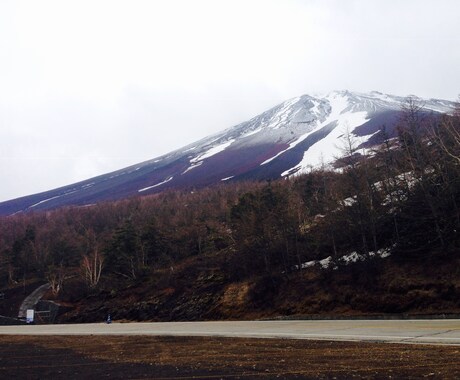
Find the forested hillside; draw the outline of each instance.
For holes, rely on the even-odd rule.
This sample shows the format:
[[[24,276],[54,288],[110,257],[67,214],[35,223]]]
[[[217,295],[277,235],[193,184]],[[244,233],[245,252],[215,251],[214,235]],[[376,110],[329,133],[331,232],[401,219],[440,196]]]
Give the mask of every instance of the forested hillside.
[[[353,134],[343,133],[343,155],[337,168],[317,168],[304,175],[284,180],[225,184],[198,190],[177,191],[84,207],[65,208],[43,213],[20,214],[0,219],[0,289],[7,289],[32,280],[49,281],[53,287],[49,297],[65,306],[61,321],[99,320],[110,311],[115,318],[149,320],[271,317],[281,315],[399,313],[452,313],[460,311],[459,251],[460,237],[460,116],[458,112],[452,116],[427,116],[413,100],[409,100],[399,124],[399,137],[383,140],[377,150],[363,152]]]

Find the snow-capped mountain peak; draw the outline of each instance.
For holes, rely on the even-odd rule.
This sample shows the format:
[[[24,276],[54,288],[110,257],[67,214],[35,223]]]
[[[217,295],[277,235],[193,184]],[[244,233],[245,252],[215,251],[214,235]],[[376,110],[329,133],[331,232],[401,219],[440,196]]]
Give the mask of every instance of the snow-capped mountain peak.
[[[361,93],[343,90],[321,95],[304,95],[290,99],[244,122],[178,150],[146,162],[69,186],[14,200],[0,203],[0,214],[10,214],[21,211],[49,209],[65,205],[87,205],[102,200],[118,199],[130,196],[147,194],[173,188],[204,186],[225,181],[234,181],[246,179],[271,179],[298,174],[325,163],[333,162],[341,154],[342,138],[345,133],[351,133],[364,147],[377,142],[380,128],[384,125],[390,133],[398,121],[405,97],[386,94],[376,91]],[[448,100],[416,98],[423,112],[448,113],[456,105]]]

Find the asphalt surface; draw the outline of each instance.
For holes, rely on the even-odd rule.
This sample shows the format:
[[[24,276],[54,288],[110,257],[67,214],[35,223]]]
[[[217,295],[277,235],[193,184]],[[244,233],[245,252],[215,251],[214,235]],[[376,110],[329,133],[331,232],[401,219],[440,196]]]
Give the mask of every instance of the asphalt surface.
[[[360,341],[427,344],[460,345],[460,320],[343,320],[299,321],[248,321],[182,322],[144,323],[135,323],[44,325],[0,326],[0,334],[17,335],[140,335],[163,336],[203,336],[226,337],[279,338],[339,341]]]

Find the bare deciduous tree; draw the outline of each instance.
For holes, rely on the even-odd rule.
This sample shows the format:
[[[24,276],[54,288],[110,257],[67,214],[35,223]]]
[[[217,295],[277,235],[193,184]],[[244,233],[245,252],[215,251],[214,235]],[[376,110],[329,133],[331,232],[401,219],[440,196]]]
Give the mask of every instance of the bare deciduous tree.
[[[450,158],[455,160],[458,163],[460,163],[460,103],[457,103],[452,116],[444,116],[438,128],[436,127],[430,128],[431,140],[440,147]]]
[[[83,256],[81,267],[86,280],[87,284],[90,288],[94,288],[98,285],[101,276],[104,263],[104,256],[99,252],[97,248],[92,251],[91,254]]]
[[[65,277],[65,270],[64,266],[60,263],[59,267],[51,267],[46,275],[46,278],[51,287],[51,289],[54,295],[56,295],[62,290]]]

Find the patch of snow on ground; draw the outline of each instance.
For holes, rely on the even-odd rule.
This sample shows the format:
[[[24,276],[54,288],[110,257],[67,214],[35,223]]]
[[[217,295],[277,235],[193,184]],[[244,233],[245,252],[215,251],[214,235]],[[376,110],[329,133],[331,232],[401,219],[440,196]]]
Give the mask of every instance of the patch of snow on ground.
[[[246,133],[239,137],[241,138],[245,138],[256,134],[263,130],[263,128],[261,127],[259,128],[258,128],[252,131]]]
[[[334,262],[332,256],[330,256],[324,259],[319,261],[318,263],[320,264],[323,269],[327,269],[328,268],[332,265],[334,264]]]
[[[185,152],[187,152],[195,149],[197,147],[195,146],[192,147],[184,151]]]
[[[311,134],[317,131],[318,129],[318,127],[317,127],[312,130],[302,135],[296,140],[293,142],[291,142],[287,148],[281,151],[274,156],[266,160],[260,164],[261,166],[268,163],[287,151],[293,148],[304,140]]]
[[[231,176],[229,177],[227,177],[220,180],[222,181],[226,181],[234,177],[235,176]]]
[[[183,172],[180,174],[182,175],[193,169],[198,167],[202,165],[203,161],[200,161],[195,164],[193,164],[189,167]]]
[[[142,192],[148,190],[162,185],[172,180],[173,179],[173,175],[165,180],[152,186],[146,187],[138,190],[138,192]]]
[[[301,268],[303,269],[315,266],[317,263],[317,261],[315,260],[307,262],[301,264]],[[296,269],[298,269],[298,266],[296,266]]]
[[[287,148],[278,153],[274,156],[266,160],[260,164],[261,166],[266,164],[270,162],[280,156],[280,155],[293,148],[306,139],[308,136],[322,128],[322,127],[327,124],[323,123],[320,123],[316,118],[316,125],[309,131],[305,133],[296,139],[295,141],[291,142]],[[319,102],[313,101],[313,106],[310,111],[312,113],[316,116],[319,114]],[[282,176],[286,175],[283,172]]]
[[[313,106],[310,110],[310,112],[314,114],[316,116],[317,114],[318,116],[320,112],[319,108],[320,102],[313,100],[312,99]]]
[[[327,118],[316,129],[322,128],[337,120],[337,126],[325,137],[309,148],[304,154],[303,158],[299,164],[292,168],[282,173],[282,177],[294,173],[299,174],[304,172],[310,167],[315,167],[320,166],[323,162],[328,163],[332,161],[337,157],[341,155],[341,149],[342,141],[339,139],[345,134],[346,130],[351,131],[356,127],[363,124],[368,120],[367,112],[342,112],[348,107],[348,97],[338,93],[334,93],[327,97],[331,107],[331,111]]]
[[[72,190],[66,191],[63,195],[65,196],[75,193],[79,191],[79,189],[70,189]]]
[[[435,112],[442,113],[450,113],[453,111],[451,107],[439,105],[425,105],[424,104],[423,109]]]
[[[359,261],[364,261],[365,259],[365,257],[359,254],[355,251],[347,255],[342,256],[339,260],[347,265],[351,263],[355,263]]]
[[[376,252],[371,251],[370,253],[369,251],[369,256],[371,257],[376,256],[382,258],[386,258],[390,256],[391,254],[391,248],[384,248],[380,249]]]
[[[320,260],[315,260],[306,262],[301,264],[300,267],[302,269],[313,267],[319,264],[323,270],[332,267],[333,270],[338,269],[336,262],[342,264],[347,265],[366,260],[373,257],[386,258],[390,256],[393,247],[379,249],[377,252],[371,251],[366,255],[359,254],[355,251],[349,254],[345,255],[341,257],[336,261],[330,256],[324,259]],[[295,265],[293,269],[299,269],[299,265]]]
[[[372,92],[368,94],[361,94],[364,95],[362,96],[369,97],[383,101],[384,103],[393,104],[395,109],[400,109],[401,105],[400,101],[396,98],[387,94],[385,94],[375,91]]]
[[[218,153],[223,151],[231,145],[235,140],[236,139],[232,139],[224,143],[211,148],[209,150],[202,154],[189,161],[193,164],[210,157]]]
[[[41,204],[52,200],[58,198],[62,196],[60,195],[56,196],[55,196],[38,202],[30,206],[29,207],[29,208],[33,208]]]
[[[342,200],[341,203],[343,207],[349,207],[356,203],[357,201],[357,197],[355,196],[351,197],[349,197],[345,199]]]
[[[282,107],[271,119],[273,120],[269,125],[268,127],[272,129],[277,129],[284,125],[288,118],[289,114],[289,112],[294,104],[298,102],[300,98],[296,97],[285,102]]]

